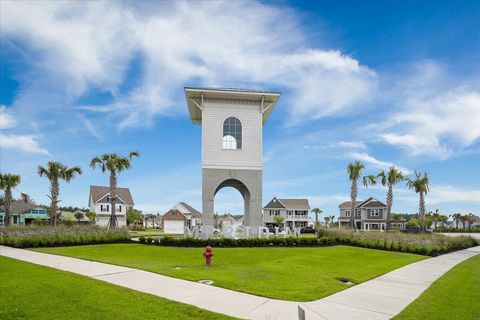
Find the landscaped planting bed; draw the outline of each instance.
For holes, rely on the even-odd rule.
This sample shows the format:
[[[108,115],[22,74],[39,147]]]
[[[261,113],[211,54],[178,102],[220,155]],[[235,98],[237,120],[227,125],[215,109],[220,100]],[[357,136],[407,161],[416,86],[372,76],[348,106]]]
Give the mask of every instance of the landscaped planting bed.
[[[215,239],[179,238],[168,237],[158,238],[141,237],[139,242],[153,245],[187,247],[202,247],[209,245],[216,247],[271,247],[275,246],[292,247],[311,246],[348,245],[368,248],[402,252],[433,256],[471,247],[480,244],[479,241],[470,237],[462,236],[453,238],[435,234],[409,234],[398,232],[354,232],[350,230],[334,228],[328,229],[322,228],[318,230],[318,237],[278,237],[242,239],[215,238]]]
[[[122,242],[128,241],[130,236],[127,230],[122,228],[114,229],[110,229],[89,225],[66,226],[60,225],[55,227],[49,226],[37,226],[9,227],[0,229],[0,245],[4,245],[19,248],[49,247],[56,246],[66,246],[88,244],[96,244]]]
[[[213,281],[212,285],[234,290],[272,298],[297,301],[309,301],[321,298],[350,287],[343,279],[355,284],[366,281],[403,266],[427,258],[424,256],[346,246],[337,246],[301,248],[270,247],[256,248],[213,248],[213,263],[211,267],[205,266],[204,248],[169,247],[137,244],[107,244],[109,245],[80,246],[33,249],[37,251],[62,255],[135,268],[192,281],[209,280]]]

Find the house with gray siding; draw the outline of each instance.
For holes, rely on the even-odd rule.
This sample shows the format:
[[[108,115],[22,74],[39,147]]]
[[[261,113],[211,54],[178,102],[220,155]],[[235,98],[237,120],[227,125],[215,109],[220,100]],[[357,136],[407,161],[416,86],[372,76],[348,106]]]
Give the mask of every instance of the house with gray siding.
[[[297,227],[302,228],[308,226],[309,222],[309,215],[310,207],[308,199],[279,199],[275,197],[263,208],[263,214],[264,226],[271,226],[273,227],[278,226],[274,219],[278,214],[284,218],[284,222],[281,228],[286,227],[292,228]]]
[[[382,231],[386,230],[387,218],[386,216],[387,212],[387,206],[383,202],[371,197],[364,201],[357,201],[355,204],[355,213],[354,222],[357,230],[378,230]],[[339,205],[340,214],[338,220],[341,227],[350,227],[351,211],[351,202],[347,201]],[[398,227],[403,230],[403,223]]]

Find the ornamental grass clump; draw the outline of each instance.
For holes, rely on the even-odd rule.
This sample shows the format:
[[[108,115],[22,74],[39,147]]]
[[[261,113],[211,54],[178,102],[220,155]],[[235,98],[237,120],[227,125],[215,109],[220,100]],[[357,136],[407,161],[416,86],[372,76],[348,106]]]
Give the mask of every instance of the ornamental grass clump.
[[[331,229],[321,228],[317,231],[320,242],[325,242],[325,238],[330,238],[335,243],[369,248],[412,253],[434,256],[456,250],[468,248],[476,245],[480,245],[480,241],[476,240],[471,237],[466,236],[452,237],[447,237],[443,235],[423,233],[424,234],[410,234],[397,231],[381,232],[367,232],[361,231],[355,232],[349,229],[333,228]]]
[[[56,227],[50,226],[32,226],[10,227],[0,229],[0,245],[4,245],[19,248],[49,247],[58,246],[67,246],[91,244],[99,244],[129,241],[129,235],[127,229],[108,229],[97,226],[85,225],[65,226],[61,225]]]

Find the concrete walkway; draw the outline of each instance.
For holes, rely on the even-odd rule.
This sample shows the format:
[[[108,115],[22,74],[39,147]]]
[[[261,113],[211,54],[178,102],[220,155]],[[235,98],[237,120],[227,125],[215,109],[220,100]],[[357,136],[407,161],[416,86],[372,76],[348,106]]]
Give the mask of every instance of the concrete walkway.
[[[196,306],[200,308],[240,318],[253,319],[298,319],[298,305],[305,310],[306,319],[346,320],[365,319],[371,320],[392,318],[413,301],[437,279],[457,264],[480,253],[480,246],[413,263],[371,280],[319,300],[303,303],[271,299],[188,281],[130,268],[37,252],[0,246],[0,255],[40,265],[75,273],[113,284],[176,301]]]

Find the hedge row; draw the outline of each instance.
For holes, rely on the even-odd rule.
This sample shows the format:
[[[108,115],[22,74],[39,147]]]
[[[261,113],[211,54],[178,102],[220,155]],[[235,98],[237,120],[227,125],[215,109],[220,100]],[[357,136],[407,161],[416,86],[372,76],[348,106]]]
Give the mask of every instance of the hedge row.
[[[131,241],[128,232],[124,229],[109,229],[94,227],[75,228],[61,227],[43,227],[41,228],[17,229],[13,231],[2,232],[0,235],[0,245],[4,245],[19,248],[49,247],[60,246],[68,246],[111,243]]]
[[[471,229],[455,228],[447,228],[439,227],[435,229],[434,228],[434,232],[441,233],[480,233],[480,228],[474,228],[476,229],[470,228]]]
[[[431,256],[435,256],[457,250],[468,248],[480,244],[480,242],[470,237],[465,237],[440,244],[418,243],[403,243],[399,241],[389,240],[369,239],[353,237],[337,236],[327,236],[323,235],[317,238],[309,237],[267,238],[237,239],[222,238],[212,239],[182,238],[175,238],[167,236],[162,238],[140,237],[139,239],[141,243],[165,246],[190,247],[203,247],[209,245],[216,247],[309,247],[320,246],[343,245],[347,245],[367,248],[418,254]]]

